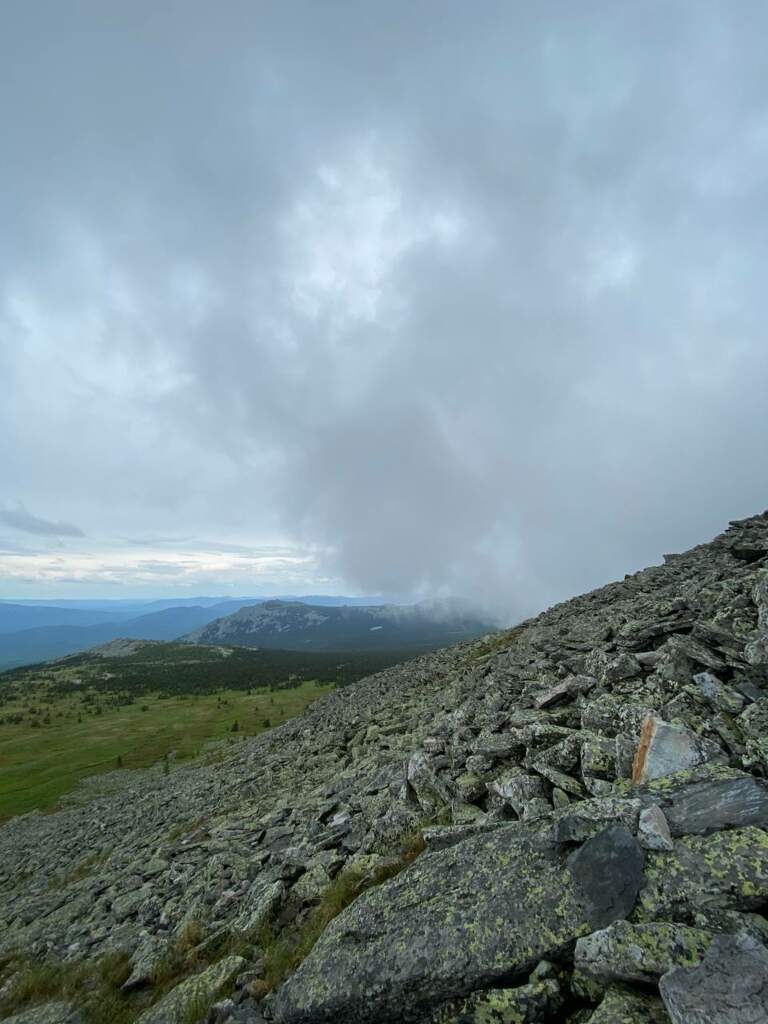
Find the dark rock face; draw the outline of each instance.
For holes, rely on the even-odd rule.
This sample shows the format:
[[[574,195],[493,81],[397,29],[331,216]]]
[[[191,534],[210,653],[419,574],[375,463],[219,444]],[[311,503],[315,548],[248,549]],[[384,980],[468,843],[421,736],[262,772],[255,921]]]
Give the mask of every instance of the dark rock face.
[[[666,1009],[673,1024],[764,1024],[768,1019],[768,950],[749,935],[742,933],[738,935],[722,935],[715,938],[707,954],[699,966],[691,968],[677,968],[662,976],[659,987]]]
[[[620,824],[609,827],[587,842],[569,858],[568,865],[576,888],[586,909],[588,921],[592,927],[599,928],[612,921],[625,918],[631,913],[643,880],[644,853],[634,836]]]
[[[575,938],[631,912],[642,880],[643,853],[633,836],[621,826],[611,826],[583,845],[577,853],[566,859],[556,846],[501,830],[424,858],[384,888],[366,893],[332,923],[304,964],[280,990],[274,1011],[280,1024],[312,1024],[326,1021],[344,1024],[367,1020],[385,1022],[416,1020],[424,1009],[477,989],[488,988],[531,969],[539,959],[562,952]]]

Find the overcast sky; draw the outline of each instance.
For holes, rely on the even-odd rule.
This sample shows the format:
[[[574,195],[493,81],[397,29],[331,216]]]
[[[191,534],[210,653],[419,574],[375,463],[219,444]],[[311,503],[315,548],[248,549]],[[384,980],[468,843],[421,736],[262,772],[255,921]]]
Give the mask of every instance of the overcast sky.
[[[768,6],[762,2],[491,2],[258,2],[254,0],[3,0],[0,17],[0,596],[8,598],[283,592],[458,594],[486,600],[510,620],[654,562],[768,506]]]

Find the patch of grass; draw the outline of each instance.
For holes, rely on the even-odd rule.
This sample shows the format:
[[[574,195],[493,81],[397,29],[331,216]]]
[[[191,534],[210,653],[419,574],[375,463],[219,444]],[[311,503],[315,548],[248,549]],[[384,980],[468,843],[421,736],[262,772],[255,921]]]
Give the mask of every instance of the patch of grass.
[[[10,989],[0,1001],[0,1020],[12,1014],[49,1001],[60,1000],[70,1003],[80,1011],[85,1024],[131,1024],[145,1009],[158,1001],[179,983],[231,953],[253,955],[253,947],[236,936],[222,935],[216,943],[206,943],[206,933],[202,922],[193,921],[189,923],[153,973],[150,986],[126,993],[121,988],[131,974],[130,954],[119,952],[107,953],[98,960],[51,963],[38,963],[11,954],[0,960],[0,983],[11,981]],[[195,1024],[206,1015],[209,1005],[207,1000],[201,1000],[189,1008],[189,1024]]]
[[[115,952],[106,955],[97,961],[69,963],[43,964],[17,961],[12,971],[10,990],[0,1003],[0,1017],[51,1000],[63,1000],[77,1005],[81,1010],[85,1024],[127,1024],[135,1018],[140,1008],[119,990],[130,974],[130,959],[127,954]]]

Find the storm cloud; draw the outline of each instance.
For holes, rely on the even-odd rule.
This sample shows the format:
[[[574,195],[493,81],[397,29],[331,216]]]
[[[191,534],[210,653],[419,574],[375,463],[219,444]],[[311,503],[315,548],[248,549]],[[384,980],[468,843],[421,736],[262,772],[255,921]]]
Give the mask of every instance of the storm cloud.
[[[54,2],[8,2],[0,14],[0,224],[0,437],[0,502],[82,525],[85,538],[0,557],[0,596],[65,592],[73,578],[92,587],[170,593],[175,587],[465,595],[488,603],[510,620],[660,559],[768,506],[768,290],[768,82],[763,51],[768,8],[752,2],[538,3],[350,3]]]

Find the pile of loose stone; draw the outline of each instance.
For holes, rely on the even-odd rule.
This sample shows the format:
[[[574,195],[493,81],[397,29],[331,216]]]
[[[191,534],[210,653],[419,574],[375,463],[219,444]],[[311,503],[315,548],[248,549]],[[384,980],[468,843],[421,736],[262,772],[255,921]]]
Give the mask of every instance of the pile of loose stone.
[[[229,934],[254,939],[252,958],[228,957],[182,984],[141,1019],[143,1024],[176,1024],[203,991],[216,1006],[209,1019],[287,1024],[382,1022],[675,1022],[768,1022],[768,672],[768,518],[767,514],[737,522],[715,540],[616,583],[563,604],[509,631],[417,659],[323,698],[288,724],[238,745],[220,764],[120,774],[105,795],[92,795],[55,815],[29,814],[0,828],[0,951],[21,950],[39,958],[82,959],[121,949],[133,958],[128,987],[147,985],[155,967],[193,921],[207,943]],[[363,894],[330,924],[306,960],[276,993],[256,1004],[260,958],[256,937],[268,921],[278,930],[298,926],[340,871],[373,872],[396,855],[406,836],[421,830],[428,849],[401,874]],[[76,1021],[72,1008],[56,1004],[18,1021]]]

